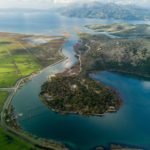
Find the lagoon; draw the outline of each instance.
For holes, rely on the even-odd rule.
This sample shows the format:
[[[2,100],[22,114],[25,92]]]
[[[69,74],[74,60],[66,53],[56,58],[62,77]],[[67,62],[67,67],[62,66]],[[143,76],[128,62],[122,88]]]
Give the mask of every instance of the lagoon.
[[[96,23],[105,23],[122,22],[124,21],[108,20],[86,19],[68,18],[64,17],[52,12],[14,12],[8,12],[6,13],[0,12],[0,32],[12,32],[30,34],[62,35],[67,31],[71,36],[63,47],[63,52],[69,59],[54,66],[48,68],[28,82],[20,89],[17,92],[12,101],[16,114],[22,113],[23,115],[17,119],[19,125],[26,131],[34,135],[41,137],[58,141],[67,145],[74,150],[88,150],[98,145],[101,145],[106,147],[111,143],[117,143],[130,145],[143,147],[150,150],[150,80],[138,78],[121,74],[104,71],[92,75],[92,78],[116,89],[123,99],[123,105],[117,113],[107,114],[103,117],[95,117],[97,116],[88,117],[76,115],[63,115],[55,113],[49,110],[46,105],[43,104],[39,98],[40,89],[42,84],[47,80],[49,74],[53,74],[64,71],[65,69],[74,65],[77,61],[73,47],[73,46],[78,40],[77,31],[88,32],[93,32],[85,28],[84,25]],[[127,23],[145,23],[149,24],[149,22],[135,21]]]

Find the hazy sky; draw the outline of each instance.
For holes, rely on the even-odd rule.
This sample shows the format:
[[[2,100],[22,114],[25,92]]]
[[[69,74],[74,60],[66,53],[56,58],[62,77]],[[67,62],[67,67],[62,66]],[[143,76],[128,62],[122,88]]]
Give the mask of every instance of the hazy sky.
[[[103,2],[111,2],[127,4],[137,4],[145,6],[149,6],[150,4],[150,0],[0,0],[0,8],[17,8],[15,7],[24,8],[40,8],[44,9],[44,8],[46,9],[54,5],[54,4],[56,5],[61,4],[61,5],[70,3],[74,2],[78,2],[80,3],[81,1],[84,2],[96,1]]]

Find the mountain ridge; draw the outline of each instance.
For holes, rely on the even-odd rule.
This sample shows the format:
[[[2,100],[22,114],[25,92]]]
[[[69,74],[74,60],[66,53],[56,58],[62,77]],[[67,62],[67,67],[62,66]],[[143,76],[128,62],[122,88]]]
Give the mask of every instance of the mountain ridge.
[[[87,3],[83,3],[75,5],[76,4],[71,4],[66,7],[61,8],[59,11],[62,15],[70,17],[87,18],[92,18],[109,19],[116,19],[133,20],[150,20],[150,10],[146,8],[134,5],[127,5],[123,4],[123,5],[112,3],[103,3],[99,2],[95,1],[97,2]]]

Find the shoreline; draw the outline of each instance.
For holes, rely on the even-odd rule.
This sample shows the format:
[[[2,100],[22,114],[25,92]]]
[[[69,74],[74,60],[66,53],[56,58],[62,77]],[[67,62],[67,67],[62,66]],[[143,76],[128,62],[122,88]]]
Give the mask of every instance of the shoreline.
[[[143,78],[150,79],[150,76],[149,75],[145,75],[138,73],[131,72],[120,70],[118,70],[108,69],[109,73],[110,72],[118,73],[126,75],[133,76],[136,78]],[[106,69],[106,71],[107,71],[107,70]]]
[[[145,148],[137,145],[126,144],[116,143],[110,143],[106,146],[103,146],[99,145],[92,148],[92,150],[147,150]]]
[[[105,113],[97,114],[88,113],[86,114],[73,111],[72,112],[70,111],[71,112],[65,111],[60,111],[56,109],[50,107],[46,100],[44,100],[44,99],[41,94],[40,97],[41,100],[52,112],[57,113],[61,115],[66,115],[64,116],[69,115],[79,115],[87,117],[93,117],[91,116],[96,117],[102,117],[106,115],[108,113],[116,113],[119,109],[122,104],[122,102],[120,96],[121,95],[116,94],[119,96],[120,104],[119,108],[117,109],[110,110],[110,109],[104,112]],[[113,91],[115,91],[114,88]]]
[[[118,74],[116,73],[121,74],[122,74],[126,76],[130,76],[134,78],[143,79],[148,79],[149,81],[150,77],[149,75],[145,75],[138,73],[130,72],[121,70],[109,69],[105,69],[99,70],[101,69],[95,69],[97,70],[92,70],[91,69],[90,74],[96,74],[96,73],[105,71],[114,73]]]

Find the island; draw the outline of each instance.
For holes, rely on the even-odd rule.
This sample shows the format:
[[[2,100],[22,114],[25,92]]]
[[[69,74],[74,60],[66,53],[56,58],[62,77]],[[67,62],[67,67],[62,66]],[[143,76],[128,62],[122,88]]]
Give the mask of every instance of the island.
[[[94,30],[102,31],[104,33],[97,34],[79,33],[80,39],[78,43],[74,47],[76,52],[76,56],[79,60],[77,64],[70,69],[68,69],[64,72],[55,75],[50,77],[48,81],[44,83],[41,89],[40,97],[45,104],[52,110],[59,113],[66,114],[73,113],[83,115],[96,115],[100,116],[105,114],[107,112],[116,112],[122,104],[121,98],[117,92],[109,87],[107,87],[101,83],[96,81],[92,79],[91,75],[95,72],[101,70],[114,71],[122,73],[131,74],[144,77],[149,77],[150,73],[150,54],[149,33],[145,32],[149,30],[150,26],[146,25],[141,25],[119,24],[113,24],[109,25],[93,25],[87,26]],[[119,36],[111,37],[118,32]],[[105,31],[109,34],[104,34]],[[131,37],[133,31],[134,35]],[[126,36],[124,37],[125,32]]]
[[[43,101],[50,107],[53,111],[58,112],[65,114],[72,113],[72,114],[89,115],[95,115],[100,116],[104,114],[106,112],[114,112],[118,110],[120,105],[120,100],[116,93],[111,89],[104,86],[98,82],[95,81],[87,77],[84,78],[80,76],[81,77],[75,76],[54,76],[42,86],[41,96]]]

